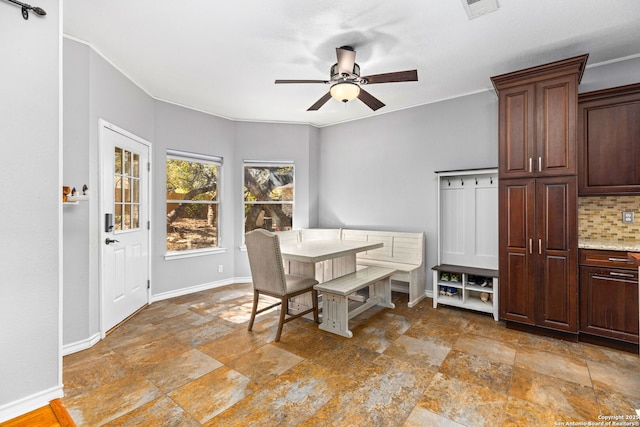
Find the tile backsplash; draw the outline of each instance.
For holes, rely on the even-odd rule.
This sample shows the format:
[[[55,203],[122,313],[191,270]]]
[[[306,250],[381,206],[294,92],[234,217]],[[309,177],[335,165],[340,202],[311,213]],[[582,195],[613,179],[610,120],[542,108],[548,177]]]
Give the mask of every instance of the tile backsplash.
[[[580,239],[613,241],[620,242],[636,242],[640,241],[640,196],[594,196],[590,197],[578,197],[578,230]],[[628,224],[622,223],[622,211],[633,211],[635,216],[635,220],[633,224]]]

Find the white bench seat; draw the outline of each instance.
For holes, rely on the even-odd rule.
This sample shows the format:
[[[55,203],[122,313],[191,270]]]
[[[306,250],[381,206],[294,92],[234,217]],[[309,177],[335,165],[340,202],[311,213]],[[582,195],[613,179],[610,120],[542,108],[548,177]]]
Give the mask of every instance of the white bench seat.
[[[396,273],[391,277],[393,281],[406,282],[406,286],[400,283],[392,287],[392,290],[409,294],[408,307],[415,307],[426,295],[426,286],[424,264],[425,255],[424,248],[424,233],[396,232],[368,230],[342,229],[342,240],[355,240],[373,242],[382,242],[384,246],[379,249],[358,253],[356,262],[358,266],[375,266],[395,269]]]
[[[353,334],[349,329],[348,320],[376,305],[395,309],[395,305],[391,301],[391,276],[397,271],[390,268],[374,267],[366,267],[326,282],[315,285],[314,289],[322,293],[323,297],[322,322],[319,328],[351,339]],[[369,287],[369,297],[365,303],[350,311],[348,297],[364,287]]]

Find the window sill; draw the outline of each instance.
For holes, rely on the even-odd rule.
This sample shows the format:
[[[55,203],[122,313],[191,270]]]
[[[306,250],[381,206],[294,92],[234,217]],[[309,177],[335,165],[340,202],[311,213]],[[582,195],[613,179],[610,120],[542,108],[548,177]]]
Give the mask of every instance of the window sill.
[[[227,249],[225,248],[213,248],[209,249],[200,249],[188,251],[173,252],[167,253],[163,256],[165,260],[172,260],[205,256],[213,255],[222,253],[226,253]]]

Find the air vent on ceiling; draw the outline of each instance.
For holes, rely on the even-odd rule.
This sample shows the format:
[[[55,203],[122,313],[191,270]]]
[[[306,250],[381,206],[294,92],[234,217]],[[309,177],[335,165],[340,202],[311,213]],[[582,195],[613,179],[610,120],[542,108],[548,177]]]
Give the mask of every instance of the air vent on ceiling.
[[[470,20],[477,17],[497,10],[498,8],[497,0],[461,0],[464,8]]]

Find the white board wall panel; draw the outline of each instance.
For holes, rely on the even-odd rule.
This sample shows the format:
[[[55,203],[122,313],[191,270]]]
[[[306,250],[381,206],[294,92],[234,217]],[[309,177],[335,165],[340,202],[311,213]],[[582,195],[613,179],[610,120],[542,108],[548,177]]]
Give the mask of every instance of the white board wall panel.
[[[439,175],[439,264],[448,264],[481,268],[498,269],[498,186],[497,171],[489,170],[479,170]]]

